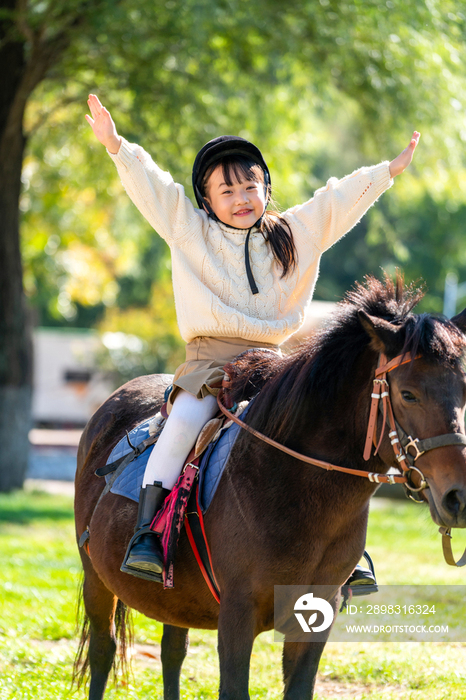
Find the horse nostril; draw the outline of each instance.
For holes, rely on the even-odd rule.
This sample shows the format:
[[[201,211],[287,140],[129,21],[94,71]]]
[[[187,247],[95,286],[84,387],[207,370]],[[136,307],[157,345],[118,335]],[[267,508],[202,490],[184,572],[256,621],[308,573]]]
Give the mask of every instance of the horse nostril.
[[[444,505],[447,511],[453,515],[457,515],[464,510],[465,504],[464,495],[462,491],[457,489],[453,489],[445,495],[444,500]]]

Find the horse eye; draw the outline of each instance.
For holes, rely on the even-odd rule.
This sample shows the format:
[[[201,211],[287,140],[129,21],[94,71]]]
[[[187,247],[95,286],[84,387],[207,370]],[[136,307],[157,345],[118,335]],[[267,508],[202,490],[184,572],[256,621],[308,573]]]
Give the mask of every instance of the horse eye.
[[[402,398],[407,402],[409,403],[413,403],[416,402],[416,397],[409,391],[403,390],[405,391],[401,391]]]

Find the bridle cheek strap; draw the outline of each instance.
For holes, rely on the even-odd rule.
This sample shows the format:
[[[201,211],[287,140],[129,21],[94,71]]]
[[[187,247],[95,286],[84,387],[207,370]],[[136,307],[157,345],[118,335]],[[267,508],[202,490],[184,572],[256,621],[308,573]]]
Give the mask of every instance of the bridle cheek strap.
[[[366,462],[370,459],[372,451],[372,444],[376,445],[376,453],[377,453],[383,437],[386,415],[386,399],[388,396],[388,390],[382,392],[382,388],[388,389],[388,384],[385,378],[379,379],[376,372],[376,377],[373,381],[373,390],[371,396],[371,405],[363,457]],[[376,441],[376,431],[378,415],[379,403],[381,398],[383,402],[384,420],[378,445]],[[380,366],[382,355],[379,358],[379,366]]]
[[[378,452],[383,438],[388,415],[390,427],[390,431],[389,435],[395,456],[403,471],[408,471],[410,467],[406,463],[406,457],[400,445],[391,403],[389,399],[389,387],[387,379],[387,373],[393,369],[412,361],[413,358],[400,355],[387,362],[387,358],[384,353],[380,353],[373,383],[373,391],[371,395],[371,405],[363,457],[366,462],[370,459],[372,452],[372,445],[376,447],[374,454],[375,456]],[[379,400],[382,400],[383,410],[382,430],[378,442],[376,435],[379,406]],[[419,359],[419,355],[413,359]]]

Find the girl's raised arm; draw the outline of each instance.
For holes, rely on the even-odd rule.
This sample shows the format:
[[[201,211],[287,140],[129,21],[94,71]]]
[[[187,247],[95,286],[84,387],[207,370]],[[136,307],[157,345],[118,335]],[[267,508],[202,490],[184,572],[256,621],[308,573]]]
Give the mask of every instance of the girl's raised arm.
[[[411,162],[420,136],[419,132],[414,132],[409,144],[397,157],[390,162],[386,161],[375,166],[362,168],[339,180],[331,177],[325,186],[316,191],[312,199],[285,212],[285,218],[290,217],[300,223],[301,227],[293,231],[299,249],[299,241],[305,249],[311,237],[315,246],[322,251],[326,250],[353,227],[383,192],[389,188],[394,177],[402,173]]]
[[[92,118],[85,114],[86,119],[92,128],[96,137],[107,149],[111,153],[116,154],[120,148],[121,142],[121,138],[118,134],[112,118],[109,112],[101,103],[96,95],[89,94],[88,105],[92,115]]]
[[[389,166],[390,174],[392,178],[400,174],[408,167],[412,160],[415,149],[419,141],[420,133],[414,130],[410,143],[395,159],[391,161]]]
[[[116,166],[125,190],[135,205],[159,235],[171,244],[187,238],[187,232],[202,237],[203,218],[186,196],[182,186],[174,182],[170,174],[162,170],[140,146],[129,143],[117,133],[115,125],[109,112],[95,95],[90,94],[88,104],[92,117],[86,114],[86,119],[98,140],[105,146]],[[189,230],[185,227],[190,224]]]

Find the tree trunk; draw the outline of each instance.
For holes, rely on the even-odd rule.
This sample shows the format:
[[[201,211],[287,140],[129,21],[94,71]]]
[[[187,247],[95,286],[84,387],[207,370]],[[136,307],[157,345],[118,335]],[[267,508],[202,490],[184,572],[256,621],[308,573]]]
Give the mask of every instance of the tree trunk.
[[[9,42],[0,50],[0,64],[5,69],[1,71],[0,86],[2,101],[0,108],[0,259],[1,263],[0,286],[0,493],[22,487],[27,469],[29,449],[28,434],[31,422],[32,371],[32,355],[31,326],[22,281],[22,269],[19,233],[19,202],[22,164],[25,142],[23,133],[24,95],[20,95],[24,82],[24,45],[19,42]]]
[[[2,263],[2,272],[0,278],[0,492],[22,487],[27,467],[29,450],[28,433],[31,421],[32,369],[32,350],[30,321],[22,283],[22,269],[19,240],[18,201],[23,149],[22,137],[0,147],[0,259]]]
[[[72,39],[86,22],[89,14],[101,11],[97,0],[82,2],[76,9],[64,2],[57,16],[63,25],[52,33],[49,25],[37,26],[37,17],[28,17],[28,4],[19,0],[2,0],[2,12],[0,19],[0,276],[0,493],[22,487],[27,469],[29,450],[28,434],[31,423],[32,374],[32,351],[31,324],[23,288],[19,227],[19,204],[23,155],[26,141],[23,124],[26,103],[34,89],[44,78],[51,67],[56,65]]]

